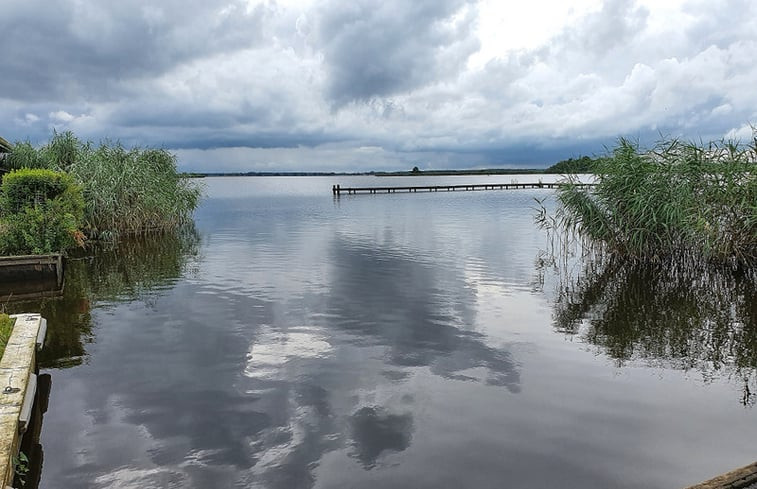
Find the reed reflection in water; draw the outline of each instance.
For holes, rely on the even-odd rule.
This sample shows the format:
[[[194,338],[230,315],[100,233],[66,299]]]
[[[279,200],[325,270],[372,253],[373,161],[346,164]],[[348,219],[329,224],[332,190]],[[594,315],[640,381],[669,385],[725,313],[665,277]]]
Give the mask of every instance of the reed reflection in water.
[[[669,368],[699,371],[706,381],[721,376],[743,384],[742,403],[753,406],[757,389],[757,274],[755,270],[735,269],[725,266],[665,261],[653,263],[643,263],[595,257],[586,259],[579,273],[571,273],[574,269],[563,267],[557,291],[554,312],[555,328],[562,333],[578,336],[585,342],[596,346],[620,366],[630,361],[640,360],[649,364]],[[541,260],[541,267],[548,263],[557,268],[555,260]]]
[[[33,311],[40,311],[52,327],[48,329],[45,347],[37,357],[41,368],[68,367],[80,364],[86,356],[86,344],[95,340],[91,312],[94,307],[106,307],[110,304],[138,300],[149,301],[163,290],[167,290],[181,277],[191,272],[199,252],[199,236],[193,225],[188,225],[178,230],[152,235],[133,237],[121,240],[117,243],[108,242],[91,244],[82,250],[73,250],[66,260],[64,293],[60,298],[9,302],[5,308],[11,313]]]

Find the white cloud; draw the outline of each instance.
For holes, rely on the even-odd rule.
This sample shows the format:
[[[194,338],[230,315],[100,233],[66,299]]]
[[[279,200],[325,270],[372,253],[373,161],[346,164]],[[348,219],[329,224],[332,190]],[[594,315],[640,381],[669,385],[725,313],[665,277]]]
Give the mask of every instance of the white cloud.
[[[49,114],[50,119],[55,122],[61,122],[65,123],[73,121],[76,118],[73,115],[63,110],[58,110]]]
[[[25,37],[27,56],[56,74],[56,80],[36,77],[21,65],[9,65],[0,84],[0,117],[13,122],[6,137],[43,140],[45,127],[68,128],[90,138],[108,137],[130,143],[200,150],[219,148],[208,168],[229,157],[228,166],[243,167],[233,154],[255,155],[266,168],[309,169],[376,169],[405,166],[412,161],[430,161],[432,165],[516,164],[524,160],[548,163],[554,158],[601,151],[602,145],[620,135],[656,137],[658,132],[693,138],[719,138],[757,120],[757,68],[751,56],[757,49],[757,4],[742,2],[595,0],[553,3],[542,0],[516,4],[488,0],[374,4],[370,2],[207,1],[195,16],[184,2],[143,3],[135,13],[111,4],[91,9],[75,19],[73,32],[40,12],[29,14],[38,1],[13,0],[0,27],[14,21],[35,35]],[[49,38],[57,38],[59,52],[47,62]],[[363,148],[378,148],[380,157],[365,160]],[[30,120],[25,114],[48,114],[45,120]]]

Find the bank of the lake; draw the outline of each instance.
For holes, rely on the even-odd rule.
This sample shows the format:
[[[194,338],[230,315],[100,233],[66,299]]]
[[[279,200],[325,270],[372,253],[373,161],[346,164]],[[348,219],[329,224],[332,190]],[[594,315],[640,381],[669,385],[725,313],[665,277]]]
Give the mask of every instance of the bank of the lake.
[[[40,310],[51,324],[47,348],[40,356],[44,371],[52,374],[53,388],[42,437],[45,458],[41,487],[407,487],[640,488],[683,487],[754,461],[755,404],[755,284],[726,274],[690,283],[636,269],[593,274],[574,260],[566,265],[550,261],[546,236],[534,223],[535,198],[551,200],[552,190],[534,190],[331,197],[331,185],[370,186],[378,177],[356,177],[206,178],[207,196],[195,214],[196,229],[150,239],[130,240],[70,259],[64,296],[58,300],[12,306]],[[498,177],[434,177],[433,182],[489,183]]]

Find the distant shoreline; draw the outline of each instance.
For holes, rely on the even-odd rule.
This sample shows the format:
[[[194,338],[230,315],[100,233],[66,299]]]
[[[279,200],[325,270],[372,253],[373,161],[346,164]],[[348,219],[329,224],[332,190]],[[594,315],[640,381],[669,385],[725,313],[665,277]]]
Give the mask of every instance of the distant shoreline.
[[[535,174],[555,174],[561,172],[554,172],[547,169],[536,169],[532,168],[516,169],[498,169],[437,170],[428,170],[415,172],[411,171],[395,171],[391,172],[385,171],[355,172],[187,172],[180,174],[184,177],[191,178],[220,177],[267,177],[271,176],[284,177],[291,176],[295,177],[310,176],[375,176],[379,177],[406,176],[458,176],[473,175],[477,176],[486,175],[512,175]]]
[[[577,174],[591,173],[594,166],[598,160],[587,156],[582,156],[577,158],[569,158],[546,168],[495,168],[473,169],[421,170],[417,166],[407,171],[377,171],[355,172],[306,172],[302,171],[286,172],[267,171],[263,172],[252,171],[248,172],[186,172],[181,175],[185,177],[196,178],[226,176],[354,176],[370,176],[385,177],[400,176],[404,177],[413,176],[473,176],[506,175]]]

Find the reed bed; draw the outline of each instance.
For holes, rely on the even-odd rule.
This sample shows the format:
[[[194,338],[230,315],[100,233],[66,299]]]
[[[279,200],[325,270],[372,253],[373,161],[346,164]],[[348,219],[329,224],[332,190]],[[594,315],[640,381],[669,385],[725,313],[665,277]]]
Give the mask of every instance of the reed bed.
[[[118,142],[105,141],[98,145],[81,141],[70,132],[55,133],[48,144],[38,149],[27,143],[17,143],[7,162],[10,168],[47,168],[70,173],[82,187],[85,204],[85,220],[84,231],[89,237],[105,239],[123,235],[132,235],[177,228],[189,222],[201,196],[201,187],[195,182],[181,177],[177,171],[175,156],[166,150],[158,149],[125,148]]]
[[[613,255],[637,261],[659,261],[670,257],[686,261],[726,262],[736,266],[753,266],[757,261],[757,179],[754,171],[757,164],[757,139],[750,144],[744,145],[726,141],[699,145],[674,139],[661,141],[648,151],[642,151],[636,143],[622,138],[608,157],[598,159],[595,168],[597,186],[588,190],[576,185],[576,179],[570,179],[557,190],[558,208],[551,216],[542,207],[536,220],[545,228],[562,232],[583,242],[585,246]]]

